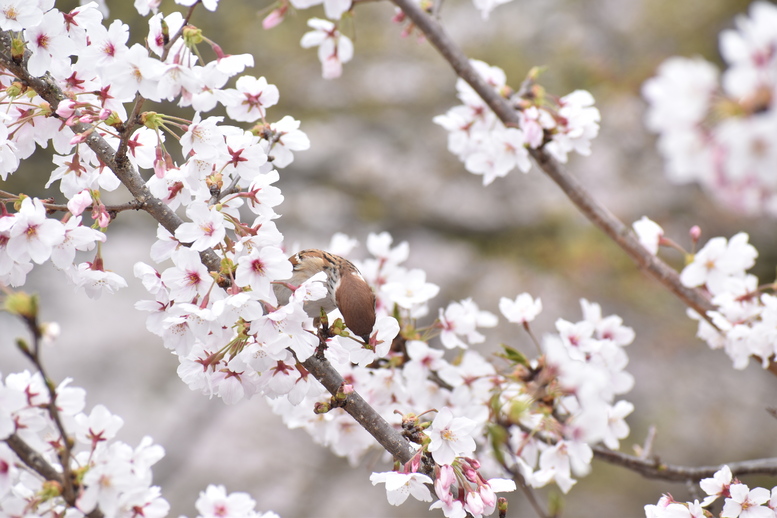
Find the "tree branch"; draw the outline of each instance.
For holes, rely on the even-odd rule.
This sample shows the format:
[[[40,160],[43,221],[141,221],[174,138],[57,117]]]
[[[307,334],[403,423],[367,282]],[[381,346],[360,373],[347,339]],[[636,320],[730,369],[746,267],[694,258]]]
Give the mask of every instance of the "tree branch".
[[[539,167],[552,179],[587,218],[613,240],[632,258],[639,268],[647,272],[667,288],[688,306],[709,321],[707,312],[715,308],[702,290],[685,287],[680,281],[678,273],[643,247],[631,230],[587,192],[583,186],[556,161],[541,149],[529,150]],[[465,80],[478,94],[504,124],[509,127],[517,127],[519,123],[519,114],[492,86],[488,85],[472,66],[466,56],[447,34],[439,23],[426,13],[412,0],[392,0],[406,15],[450,64],[458,76]]]
[[[179,216],[160,200],[152,195],[146,186],[145,182],[126,157],[117,157],[117,153],[103,137],[93,130],[84,141],[116,175],[139,203],[141,208],[147,212],[172,234],[183,221]],[[357,393],[353,393],[348,396],[344,409],[393,456],[403,462],[408,462],[414,453],[405,439],[390,425]],[[24,65],[16,62],[10,57],[11,35],[5,31],[0,31],[0,64],[33,89],[56,110],[58,103],[66,97],[49,75],[38,77],[31,76]],[[301,364],[330,392],[335,395],[344,380],[327,360],[320,360],[312,357]],[[201,253],[202,262],[212,271],[218,271],[220,267],[220,259],[216,253],[209,249]],[[76,123],[70,128],[76,133],[83,133],[90,130],[91,126],[81,123]]]
[[[663,463],[656,458],[646,459],[610,450],[602,446],[594,446],[593,451],[596,458],[608,463],[621,466],[636,472],[647,478],[668,480],[681,482],[690,480],[697,481],[704,478],[712,477],[723,465],[693,467],[681,466]],[[726,463],[731,470],[732,474],[736,476],[754,474],[777,475],[777,458],[767,458],[754,460]]]
[[[408,441],[357,393],[353,392],[348,395],[343,409],[377,440],[379,444],[395,458],[404,464],[410,461],[415,452]],[[326,359],[320,359],[313,355],[301,364],[313,375],[334,397],[344,382],[343,378],[331,365]]]
[[[152,195],[143,178],[125,156],[117,158],[116,152],[106,140],[95,131],[92,126],[81,122],[76,122],[71,127],[72,131],[77,134],[91,131],[85,141],[98,157],[120,180],[140,204],[140,208],[147,212],[166,229],[172,234],[183,221],[176,213],[160,200]],[[52,112],[56,109],[60,101],[67,97],[48,74],[41,77],[35,77],[30,74],[23,63],[18,63],[12,59],[10,52],[12,36],[6,31],[0,31],[0,64],[7,69],[51,105]],[[208,249],[200,254],[204,264],[212,271],[218,271],[220,267],[220,259],[212,250]]]

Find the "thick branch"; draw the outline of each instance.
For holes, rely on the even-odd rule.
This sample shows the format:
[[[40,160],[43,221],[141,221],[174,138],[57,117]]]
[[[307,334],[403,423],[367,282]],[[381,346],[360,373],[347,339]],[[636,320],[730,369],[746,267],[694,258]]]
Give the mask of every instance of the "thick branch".
[[[141,208],[147,212],[165,228],[173,234],[183,220],[149,191],[143,179],[126,157],[117,158],[117,153],[104,138],[95,132],[91,132],[85,142],[97,155],[117,176],[139,203]],[[348,396],[344,409],[369,433],[393,456],[403,462],[409,461],[413,453],[407,441],[390,425],[358,394],[353,393]],[[8,32],[0,31],[0,64],[33,89],[55,109],[59,102],[66,97],[49,76],[39,77],[31,76],[24,65],[15,62],[10,56],[11,37]],[[333,395],[344,381],[337,371],[325,360],[319,360],[313,357],[302,363]],[[220,267],[220,259],[211,249],[200,254],[204,264],[212,271],[218,271]],[[82,123],[76,123],[71,127],[74,132],[82,134],[92,127]]]
[[[595,457],[600,460],[627,468],[636,472],[647,478],[675,481],[697,481],[701,479],[712,477],[723,465],[692,467],[680,466],[662,463],[657,459],[645,459],[610,450],[600,446],[593,447]],[[737,476],[754,474],[777,475],[777,458],[767,458],[754,460],[727,463],[733,475]]]
[[[357,393],[354,392],[348,395],[343,409],[349,414],[378,441],[378,443],[396,459],[403,463],[409,462],[415,452],[410,446],[409,442]],[[320,359],[313,355],[301,364],[314,375],[319,382],[333,395],[337,394],[344,380],[326,359]]]
[[[682,285],[677,272],[645,249],[627,227],[607,209],[593,198],[572,175],[562,168],[560,164],[542,150],[531,150],[531,154],[541,169],[555,182],[586,217],[612,239],[635,261],[639,268],[645,270],[684,302],[688,306],[706,318],[706,312],[715,308],[701,290],[688,288]],[[430,42],[450,64],[458,76],[465,80],[479,95],[506,126],[517,127],[519,123],[519,115],[502,96],[479,75],[469,62],[466,56],[447,34],[439,23],[426,13],[412,0],[392,0],[423,33]]]

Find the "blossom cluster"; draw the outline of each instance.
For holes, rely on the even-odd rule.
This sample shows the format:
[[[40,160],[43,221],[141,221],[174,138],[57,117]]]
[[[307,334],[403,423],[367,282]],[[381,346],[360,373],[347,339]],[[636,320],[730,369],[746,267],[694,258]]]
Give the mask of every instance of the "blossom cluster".
[[[38,148],[53,143],[55,166],[46,187],[56,184],[68,201],[66,215],[62,221],[49,217],[46,210],[57,211],[40,200],[3,197],[0,224],[0,282],[16,286],[23,284],[33,264],[50,260],[93,298],[106,290],[111,292],[127,284],[121,277],[105,269],[99,250],[93,261],[73,265],[76,250],[91,250],[96,241],[105,241],[105,234],[81,225],[81,214],[91,205],[95,226],[104,230],[111,222],[110,208],[101,203],[101,193],[117,189],[122,183],[85,141],[97,134],[114,150],[123,150],[133,167],[150,173],[146,185],[152,193],[173,209],[186,205],[191,217],[219,232],[211,217],[232,228],[236,208],[244,204],[258,217],[253,223],[256,228],[266,222],[266,233],[272,234],[273,207],[283,200],[278,190],[270,185],[279,178],[275,168],[283,168],[293,162],[293,152],[309,148],[309,140],[299,129],[299,122],[287,115],[276,122],[266,122],[266,110],[278,102],[278,89],[264,79],[245,75],[237,79],[234,88],[225,87],[229,79],[253,64],[252,55],[229,56],[213,43],[216,59],[205,64],[195,46],[203,39],[199,30],[186,24],[181,13],[155,14],[148,22],[147,48],[138,43],[128,46],[129,27],[118,19],[106,27],[96,3],[90,3],[65,14],[45,3],[30,2],[0,12],[0,30],[20,31],[30,56],[27,65],[32,76],[48,73],[66,97],[54,107],[7,74],[0,81],[7,94],[0,100],[0,175],[4,179]],[[155,101],[176,101],[197,111],[189,124],[151,111],[140,115],[144,125],[134,131],[125,146],[117,134],[128,117],[126,105],[138,96]],[[223,118],[200,116],[220,103],[234,121],[257,123],[251,130],[220,124]],[[185,160],[176,162],[165,144],[165,133],[177,132]],[[212,233],[209,239],[193,237],[193,250],[203,250],[215,242]],[[219,210],[208,208],[228,192],[233,195]],[[20,202],[16,213],[8,214],[4,202]],[[198,232],[188,227],[181,232],[182,240]],[[170,41],[170,33],[181,36]],[[63,124],[74,132],[62,131]]]
[[[102,405],[95,406],[88,414],[84,412],[85,390],[69,386],[70,380],[65,380],[55,390],[59,420],[66,429],[73,430],[73,438],[63,437],[48,410],[50,395],[41,374],[25,371],[8,375],[0,385],[0,440],[4,440],[13,434],[30,446],[51,466],[60,466],[60,451],[70,439],[75,439],[75,449],[71,450],[70,474],[78,471],[80,484],[75,507],[83,513],[88,513],[98,507],[106,517],[130,516],[137,511],[150,518],[166,516],[170,506],[161,496],[159,488],[152,485],[151,467],[164,456],[163,449],[146,436],[136,448],[115,439],[123,423],[122,419],[112,414]],[[43,480],[24,467],[8,445],[2,442],[0,446],[0,465],[7,466],[0,475],[0,513],[7,516],[18,516],[33,513],[37,515],[63,513],[67,506],[60,494],[45,489]]]
[[[615,399],[631,390],[635,380],[625,369],[628,359],[624,348],[634,340],[634,330],[623,325],[622,319],[616,315],[603,316],[599,305],[582,299],[583,319],[577,322],[558,319],[556,323],[557,334],[547,334],[541,344],[542,356],[531,362],[520,361],[513,377],[501,385],[499,402],[502,424],[510,434],[501,454],[518,468],[529,485],[539,488],[553,481],[565,493],[576,483],[574,476],[583,476],[589,472],[593,453],[590,446],[602,442],[609,449],[618,449],[621,440],[628,436],[629,428],[624,419],[635,409],[629,401]],[[516,305],[525,309],[518,320],[527,323],[537,312],[537,305],[516,300]]]
[[[506,356],[511,365],[502,372],[470,346],[484,340],[479,329],[496,325],[498,317],[481,309],[470,299],[450,303],[431,326],[419,327],[418,320],[438,288],[426,282],[422,271],[406,270],[400,264],[409,256],[406,242],[393,247],[390,235],[370,235],[366,246],[374,257],[357,263],[378,296],[378,314],[392,313],[399,318],[399,336],[391,343],[386,339],[366,360],[354,355],[353,341],[337,336],[327,339],[326,357],[351,386],[386,420],[399,428],[404,415],[421,415],[433,408],[440,410],[427,431],[430,441],[426,448],[437,466],[433,479],[411,469],[373,476],[373,483],[385,482],[390,502],[397,505],[411,495],[426,502],[432,497],[420,487],[433,482],[438,499],[432,507],[439,507],[449,516],[490,514],[494,509],[490,491],[503,491],[500,481],[489,487],[484,482],[517,471],[535,488],[554,483],[567,492],[575,482],[573,475],[584,476],[590,468],[593,444],[602,443],[615,450],[630,431],[624,419],[634,408],[628,401],[614,399],[632,389],[633,379],[624,369],[628,360],[623,348],[634,340],[634,333],[615,315],[603,317],[599,305],[583,301],[584,320],[575,323],[559,319],[556,334],[545,337],[539,359],[517,361],[518,352]],[[353,426],[348,414],[338,409],[315,415],[306,410],[330,396],[321,386],[305,382],[304,388],[270,400],[272,406],[290,428],[305,428],[314,439],[355,463],[375,443],[363,429]],[[514,300],[503,298],[498,306],[507,320],[525,326],[541,311],[541,301],[523,293]],[[494,442],[489,436],[495,424],[503,427],[505,437],[494,456],[485,453]],[[454,362],[446,359],[443,350],[434,347],[433,336],[437,335],[443,346],[460,351]],[[306,381],[304,373],[285,370],[296,378]],[[398,290],[394,279],[404,279],[404,289]],[[460,484],[451,489],[454,478]]]
[[[555,334],[544,337],[539,358],[531,360],[507,347],[502,371],[471,347],[485,341],[482,329],[496,326],[498,318],[469,299],[450,303],[432,324],[420,325],[439,289],[422,270],[403,266],[409,255],[408,243],[395,244],[388,233],[369,235],[365,246],[372,257],[355,263],[376,295],[376,324],[365,343],[342,332],[324,333],[304,307],[328,294],[323,272],[294,287],[288,302],[280,304],[274,288],[293,274],[275,210],[284,199],[276,184],[280,173],[310,142],[291,116],[269,123],[266,111],[278,102],[280,92],[263,77],[241,75],[230,88],[227,83],[254,63],[250,55],[230,56],[177,13],[151,15],[145,44],[129,44],[129,27],[118,19],[107,26],[94,2],[64,14],[44,0],[0,12],[0,30],[17,31],[16,42],[28,51],[27,70],[62,91],[64,97],[54,106],[9,73],[1,79],[6,95],[0,99],[0,171],[4,179],[38,148],[53,144],[55,166],[47,185],[56,185],[67,200],[65,209],[46,200],[2,194],[0,208],[0,275],[1,283],[22,284],[33,265],[50,260],[92,296],[127,285],[124,279],[106,269],[100,252],[114,209],[102,203],[103,195],[122,183],[92,146],[96,136],[107,146],[114,163],[126,161],[158,200],[187,217],[173,232],[160,225],[150,254],[154,264],[136,263],[134,272],[151,296],[135,306],[148,313],[147,326],[180,361],[178,374],[190,388],[231,403],[263,394],[289,427],[307,429],[315,440],[356,462],[375,441],[341,409],[312,413],[330,396],[302,364],[319,351],[387,422],[401,428],[403,416],[438,410],[435,420],[424,424],[419,452],[431,458],[434,478],[420,473],[418,464],[383,478],[391,503],[401,500],[394,488],[424,499],[431,495],[416,484],[432,483],[438,499],[431,505],[449,516],[493,514],[499,504],[494,493],[515,488],[501,477],[518,471],[533,488],[555,482],[565,493],[590,467],[592,443],[616,448],[629,431],[624,419],[634,407],[618,398],[633,385],[624,348],[635,338],[618,316],[603,317],[599,306],[583,300],[583,321],[557,321]],[[529,150],[542,148],[562,162],[571,150],[587,155],[600,118],[589,93],[580,91],[555,100],[537,90],[531,101],[508,92],[503,71],[476,61],[476,69],[521,111],[520,128],[506,128],[465,83],[457,85],[462,104],[436,120],[451,131],[449,146],[487,184],[515,167],[527,171]],[[162,453],[147,440],[137,448],[103,444],[120,426],[118,419],[99,406],[89,416],[79,417],[80,408],[61,412],[87,424],[84,452],[73,458],[85,472],[79,510],[99,509],[109,516],[119,515],[127,504],[151,517],[168,512],[147,470]],[[302,42],[317,47],[331,75],[352,51],[332,22],[320,20]],[[498,304],[505,319],[526,328],[541,310],[541,302],[523,294]],[[225,508],[252,509],[247,495],[230,497],[220,488],[210,488],[197,506],[203,516],[220,514]],[[195,111],[190,120],[139,110],[143,100],[176,102]],[[205,114],[221,104],[231,120],[255,125],[249,131]],[[21,406],[0,411],[9,420],[4,433],[16,432]],[[347,256],[355,241],[338,235],[329,249]],[[23,437],[54,460],[52,443]],[[95,260],[75,264],[76,253],[95,249]],[[216,58],[206,63],[198,46],[207,41]],[[110,483],[135,479],[126,496]],[[156,12],[155,1],[136,2],[139,11]],[[91,207],[94,229],[81,225],[83,213]],[[492,435],[496,425],[504,431],[501,442]],[[432,346],[436,336],[449,352]],[[327,318],[338,330],[336,311]],[[481,454],[496,443],[495,456]],[[8,214],[5,203],[14,203],[16,212]],[[61,221],[49,213],[65,212]],[[339,2],[330,9],[347,9]]]
[[[628,361],[623,348],[634,339],[633,331],[616,316],[602,317],[599,305],[583,301],[584,320],[574,323],[560,319],[556,325],[559,334],[545,337],[542,356],[530,363],[515,351],[505,357],[514,362],[511,375],[501,374],[478,353],[468,350],[461,356],[459,365],[449,363],[422,342],[407,342],[407,353],[412,359],[383,386],[393,391],[391,397],[405,409],[412,408],[418,393],[410,390],[420,369],[416,364],[420,359],[448,385],[436,388],[439,403],[445,404],[425,433],[429,439],[418,454],[428,450],[434,462],[433,478],[408,468],[399,471],[372,474],[373,484],[385,483],[389,502],[398,506],[411,495],[423,502],[433,498],[424,484],[433,484],[438,499],[431,508],[441,508],[447,517],[479,516],[491,514],[496,504],[495,492],[514,490],[513,482],[498,478],[487,479],[480,472],[481,462],[490,462],[483,471],[504,475],[518,470],[529,485],[538,488],[554,482],[566,493],[575,482],[573,475],[581,476],[589,472],[592,455],[591,445],[601,442],[615,450],[630,431],[624,419],[634,408],[625,400],[614,402],[615,396],[629,391],[634,381],[623,369]],[[509,321],[526,326],[541,312],[541,302],[525,293],[513,300],[502,298],[499,309]],[[494,443],[494,437],[503,437],[492,458],[480,455],[481,461],[473,459],[478,444]],[[489,439],[483,426],[490,412],[497,414],[490,426],[500,425],[506,433],[498,433]],[[475,308],[462,322],[471,322],[485,313]],[[362,382],[368,378],[363,374],[351,376],[354,382]],[[379,398],[369,400],[375,408],[381,409]],[[369,395],[378,393],[377,387],[373,390],[359,389]],[[410,468],[417,467],[419,461],[410,461]],[[493,463],[494,458],[500,459],[500,466]]]
[[[543,149],[564,164],[572,151],[589,156],[591,140],[598,135],[600,116],[590,92],[578,90],[560,98],[554,98],[548,94],[535,92],[530,98],[514,92],[507,86],[505,73],[500,68],[472,59],[471,64],[486,82],[515,105],[520,114],[519,127],[506,127],[478,94],[463,79],[458,78],[456,86],[461,104],[450,109],[446,114],[435,117],[434,121],[448,131],[448,149],[464,163],[467,170],[474,174],[483,175],[483,185],[490,185],[496,178],[505,176],[516,167],[524,173],[530,171],[529,149]]]
[[[656,505],[645,505],[645,518],[709,518],[716,516],[705,508],[720,498],[724,498],[723,507],[717,516],[721,518],[774,518],[777,514],[777,486],[770,489],[759,487],[751,489],[745,484],[733,477],[729,466],[724,465],[713,477],[702,479],[699,486],[708,495],[700,503],[697,499],[693,502],[679,502],[675,500],[668,494],[661,497]]]
[[[61,486],[57,487],[26,467],[5,441],[13,435],[39,455],[38,465],[44,461],[60,473],[64,471],[61,462],[63,449],[67,449],[70,462],[68,473],[77,481],[74,508],[81,513],[87,514],[97,509],[107,518],[142,516],[149,518],[161,518],[168,515],[170,505],[161,495],[160,487],[152,485],[152,468],[164,455],[163,448],[145,436],[135,448],[116,439],[124,421],[101,405],[95,406],[89,413],[85,413],[85,390],[70,385],[71,380],[67,379],[54,389],[58,424],[49,411],[51,395],[41,374],[24,371],[0,378],[0,495],[0,516],[37,516],[70,514],[71,505],[65,501]],[[278,518],[274,512],[259,514],[254,510],[255,502],[245,493],[227,494],[222,486],[210,486],[197,499],[198,518],[215,518],[225,516],[223,510],[229,510],[228,516],[239,518]],[[62,436],[61,429],[70,435]]]
[[[686,253],[686,265],[680,273],[680,280],[685,287],[700,288],[707,294],[715,308],[707,313],[709,321],[690,309],[688,314],[699,323],[697,336],[708,343],[712,349],[723,349],[731,359],[736,369],[744,369],[749,363],[751,356],[760,359],[763,367],[767,368],[777,352],[777,297],[766,291],[774,286],[761,286],[757,277],[747,271],[755,265],[758,252],[743,231],[729,238],[715,237],[706,242],[702,248],[692,254]],[[644,218],[634,224],[635,231],[644,245],[651,251],[657,251],[660,244],[670,243],[659,225]],[[691,233],[695,243],[700,232],[697,227]]]
[[[646,120],[647,128],[659,134],[658,147],[666,162],[666,172],[669,178],[677,183],[698,182],[722,202],[732,208],[749,214],[764,213],[777,216],[777,180],[773,174],[777,163],[777,24],[777,6],[764,0],[751,4],[749,16],[740,15],[735,21],[736,28],[725,30],[720,34],[720,51],[727,68],[721,73],[715,65],[701,58],[672,57],[659,67],[657,76],[648,80],[641,91],[649,104]]]
[[[496,492],[515,491],[515,481],[498,478],[485,479],[479,472],[480,463],[471,457],[477,447],[472,433],[477,427],[477,423],[466,417],[454,417],[449,408],[441,410],[425,431],[421,431],[422,438],[413,437],[414,441],[424,445],[403,470],[371,474],[370,479],[374,485],[385,483],[388,501],[393,505],[400,505],[411,495],[421,501],[428,502],[434,500],[426,484],[433,485],[438,498],[429,509],[440,508],[447,518],[463,518],[468,515],[478,518],[492,514],[497,508]],[[435,465],[431,472],[435,479],[418,472],[424,455],[432,458]],[[417,428],[418,418],[414,416],[403,420],[403,428]]]
[[[31,271],[34,263],[41,264],[49,260],[59,269],[65,272],[75,285],[84,288],[88,293],[99,294],[101,286],[110,291],[126,286],[126,282],[119,276],[111,272],[106,272],[93,263],[74,264],[76,252],[92,250],[97,242],[105,242],[106,236],[101,231],[81,225],[81,215],[70,217],[65,222],[47,217],[45,205],[40,199],[26,197],[20,202],[18,212],[8,214],[4,204],[0,203],[3,210],[0,216],[0,284],[15,286],[24,284],[27,273]]]

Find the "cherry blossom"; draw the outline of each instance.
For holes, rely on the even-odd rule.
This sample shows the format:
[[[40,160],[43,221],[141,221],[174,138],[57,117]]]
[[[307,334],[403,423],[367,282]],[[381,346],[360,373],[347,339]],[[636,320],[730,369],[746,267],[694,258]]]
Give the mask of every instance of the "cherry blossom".
[[[475,344],[484,342],[486,338],[475,329],[479,327],[493,327],[497,325],[498,321],[496,316],[489,312],[480,310],[470,297],[460,302],[451,302],[445,310],[441,308],[439,312],[439,319],[442,330],[440,336],[442,344],[449,349],[457,347],[467,348],[467,344],[459,336],[465,336],[469,344]]]
[[[353,44],[348,37],[340,33],[335,24],[327,20],[316,18],[310,18],[307,25],[315,30],[305,33],[301,41],[302,48],[318,47],[318,57],[322,64],[322,76],[326,79],[338,78],[342,73],[342,64],[351,60],[353,56]]]
[[[40,76],[51,70],[58,72],[63,69],[62,63],[69,60],[69,56],[76,52],[76,48],[72,41],[67,37],[63,14],[56,9],[52,9],[45,13],[40,23],[32,26],[27,26],[23,32],[29,49],[32,53],[27,64],[30,73],[36,76]]]
[[[187,248],[181,248],[172,253],[171,257],[175,266],[167,269],[161,274],[162,281],[170,290],[171,298],[182,300],[190,300],[196,295],[204,295],[211,287],[213,281],[209,274],[207,269],[202,263],[197,252]]]
[[[633,223],[632,227],[637,235],[640,242],[651,254],[655,255],[657,254],[661,239],[664,233],[663,229],[656,223],[644,216],[641,219]]]
[[[701,488],[708,496],[703,500],[702,505],[705,507],[712,503],[718,498],[728,493],[728,489],[732,482],[732,473],[728,465],[724,465],[721,469],[712,476],[714,477],[702,479],[699,484]]]
[[[236,90],[233,91],[233,99],[225,102],[228,115],[234,120],[252,122],[264,117],[266,113],[267,108],[277,104],[279,97],[279,93],[278,88],[274,85],[268,84],[264,77],[256,78],[244,75],[239,78],[236,83]]]
[[[18,262],[30,260],[40,264],[49,259],[54,246],[60,244],[65,238],[65,230],[62,224],[57,220],[47,218],[45,208],[39,199],[25,198],[13,221],[13,225],[9,231],[9,238],[6,246],[6,250],[9,256]]]
[[[432,497],[430,492],[426,485],[433,483],[432,479],[426,475],[415,473],[383,472],[385,473],[372,473],[370,480],[374,486],[380,483],[385,483],[388,501],[392,505],[398,506],[405,502],[410,495],[421,501],[432,501]]]
[[[0,30],[19,31],[27,27],[33,27],[39,25],[43,20],[43,11],[40,6],[36,3],[23,0],[2,0],[0,3]]]
[[[270,128],[274,136],[274,142],[267,152],[269,156],[273,157],[273,165],[279,168],[283,168],[289,165],[293,160],[293,151],[305,151],[310,148],[310,141],[306,134],[299,129],[300,122],[287,115],[277,122],[270,124]]]
[[[149,56],[147,50],[139,44],[135,44],[118,60],[106,69],[104,81],[112,83],[115,97],[125,100],[129,100],[137,93],[151,100],[161,101],[163,97],[158,91],[158,85],[165,68],[164,64]]]
[[[191,243],[191,250],[201,251],[215,246],[222,242],[226,234],[226,223],[223,214],[215,207],[209,207],[204,203],[198,203],[196,202],[189,205],[186,211],[187,216],[193,221],[185,222],[176,229],[175,235],[178,240],[185,243]]]
[[[456,457],[462,457],[471,456],[475,449],[475,442],[472,434],[477,426],[477,422],[465,417],[454,417],[452,412],[446,407],[439,411],[427,433],[432,440],[428,448],[437,464],[452,464]]]
[[[729,489],[730,497],[726,499],[723,509],[721,513],[721,518],[771,518],[775,513],[769,508],[762,505],[769,501],[770,497],[770,493],[767,489],[758,487],[751,490],[746,485],[734,483],[730,485]]]
[[[725,290],[730,279],[743,277],[746,270],[752,267],[758,254],[755,248],[748,243],[749,236],[745,233],[739,233],[727,241],[725,238],[719,237],[713,238],[698,252],[694,254],[693,261],[685,267],[681,273],[680,279],[683,284],[690,287],[705,285],[714,294],[718,294]]]
[[[289,279],[292,274],[291,264],[281,249],[273,246],[252,247],[248,253],[239,258],[234,280],[238,286],[249,287],[261,298],[273,304],[277,301],[270,282],[279,279]]]
[[[533,299],[531,295],[527,293],[523,293],[518,295],[514,301],[504,297],[500,298],[499,309],[508,321],[521,324],[525,324],[534,320],[538,314],[542,311],[542,306],[541,299]]]

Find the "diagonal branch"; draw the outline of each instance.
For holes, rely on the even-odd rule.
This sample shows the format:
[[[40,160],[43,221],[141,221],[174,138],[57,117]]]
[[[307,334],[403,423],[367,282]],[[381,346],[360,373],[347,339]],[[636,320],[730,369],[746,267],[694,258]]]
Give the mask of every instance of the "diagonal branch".
[[[538,166],[555,182],[586,217],[612,239],[632,258],[639,268],[644,270],[661,283],[689,307],[707,319],[707,312],[715,308],[701,290],[686,287],[680,282],[679,275],[675,270],[646,250],[627,226],[590,195],[584,187],[567,171],[561,165],[542,150],[529,150]],[[519,122],[518,112],[491,86],[487,84],[471,65],[467,57],[444,30],[438,22],[426,13],[412,0],[392,0],[405,14],[449,63],[459,77],[465,80],[477,93],[506,126],[517,127]]]
[[[142,177],[128,159],[124,156],[119,157],[111,145],[88,124],[77,122],[70,127],[75,134],[90,132],[85,142],[98,157],[120,180],[140,204],[140,208],[148,213],[167,230],[172,233],[183,221],[176,213],[151,193]],[[8,31],[0,31],[0,64],[28,86],[37,92],[39,96],[50,104],[52,111],[56,111],[58,103],[67,97],[49,75],[34,77],[28,71],[24,62],[18,63],[10,55],[12,36]],[[212,271],[219,271],[220,258],[210,249],[200,253],[204,264]]]
[[[117,157],[117,153],[105,139],[93,130],[84,141],[107,167],[112,170],[139,203],[139,208],[147,212],[168,231],[173,233],[183,221],[179,216],[160,200],[152,195],[141,176],[125,156]],[[358,394],[354,393],[348,396],[344,409],[393,456],[403,462],[409,461],[413,453],[408,443],[397,430],[390,425]],[[33,89],[56,110],[58,103],[66,97],[50,76],[35,77],[30,74],[23,63],[18,63],[10,56],[11,36],[7,31],[0,31],[0,65],[6,68],[29,87]],[[332,395],[336,394],[343,381],[342,376],[325,360],[320,360],[312,357],[302,363]],[[220,259],[216,253],[209,249],[201,253],[202,262],[212,271],[220,271]],[[84,133],[92,129],[90,125],[76,122],[71,128],[76,133]]]
[[[372,407],[358,393],[354,392],[347,396],[343,409],[348,413],[377,440],[380,445],[396,459],[403,463],[409,462],[415,452],[411,447],[409,442]],[[331,365],[326,359],[319,359],[314,355],[301,363],[332,395],[336,395],[345,380]]]

